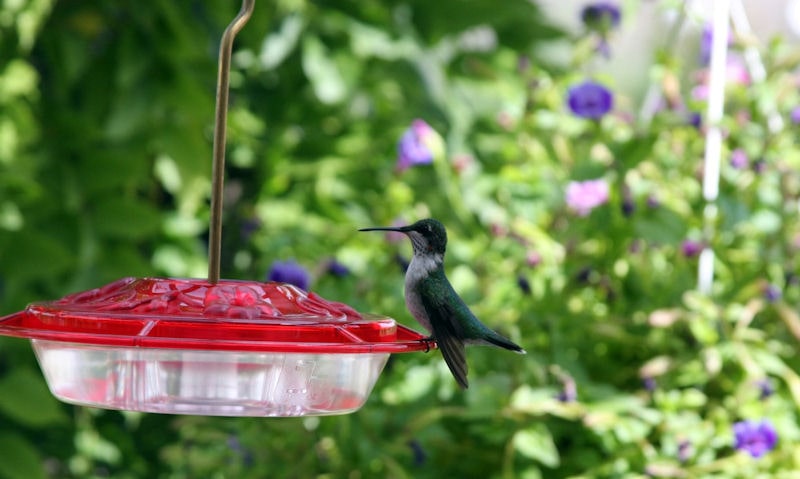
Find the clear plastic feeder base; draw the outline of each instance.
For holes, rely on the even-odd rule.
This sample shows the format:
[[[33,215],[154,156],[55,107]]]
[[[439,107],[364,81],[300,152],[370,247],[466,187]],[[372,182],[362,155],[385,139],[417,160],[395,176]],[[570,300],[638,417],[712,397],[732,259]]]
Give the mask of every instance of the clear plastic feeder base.
[[[271,353],[106,347],[44,340],[32,340],[33,346],[52,393],[61,400],[69,403],[107,408],[158,413],[231,416],[295,416],[341,414],[357,410],[364,404],[389,357],[387,353],[320,354],[298,353]]]

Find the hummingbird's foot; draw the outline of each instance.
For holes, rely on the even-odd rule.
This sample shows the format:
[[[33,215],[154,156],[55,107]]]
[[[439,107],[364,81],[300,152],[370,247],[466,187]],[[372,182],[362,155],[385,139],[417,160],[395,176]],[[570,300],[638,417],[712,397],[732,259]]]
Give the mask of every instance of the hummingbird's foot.
[[[429,352],[431,349],[431,343],[435,343],[435,339],[433,335],[423,338],[423,342],[424,340],[426,346],[425,353]]]

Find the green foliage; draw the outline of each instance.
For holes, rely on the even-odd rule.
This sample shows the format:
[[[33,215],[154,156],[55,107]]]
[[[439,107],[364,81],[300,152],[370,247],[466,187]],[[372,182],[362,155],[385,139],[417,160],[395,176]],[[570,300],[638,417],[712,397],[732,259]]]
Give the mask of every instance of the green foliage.
[[[800,181],[796,126],[787,119],[800,100],[792,74],[798,59],[778,40],[762,52],[769,72],[762,83],[729,85],[721,183],[714,216],[702,195],[703,130],[687,120],[706,105],[690,95],[699,67],[667,42],[648,75],[664,99],[664,108],[639,114],[638,98],[614,89],[614,111],[596,122],[576,118],[565,105],[566,91],[603,63],[591,34],[568,39],[528,0],[493,0],[257,2],[255,15],[235,43],[228,131],[223,277],[262,280],[273,261],[294,259],[312,272],[314,292],[362,310],[384,313],[415,327],[403,304],[401,259],[408,258],[410,247],[356,229],[434,216],[449,228],[447,274],[480,319],[528,349],[524,357],[489,348],[469,348],[471,389],[459,391],[437,353],[393,356],[365,408],[349,416],[294,419],[175,417],[102,411],[57,404],[45,387],[26,342],[0,337],[0,478],[33,477],[438,477],[788,477],[799,468],[797,407],[800,403],[798,247]],[[38,1],[0,5],[0,248],[0,313],[11,313],[25,304],[99,286],[127,275],[204,276],[217,39],[239,7],[228,2]],[[428,165],[396,171],[397,141],[414,118],[423,118],[444,137],[447,154]],[[732,424],[739,420],[769,418],[780,436],[776,449],[757,460],[734,450]],[[570,183],[595,179],[608,184],[609,196],[581,217],[564,199]],[[685,239],[714,248],[716,276],[710,295],[696,292],[697,258],[682,249]],[[549,66],[536,54],[553,42],[575,43],[574,57]],[[728,163],[735,148],[750,158],[745,167]],[[349,268],[344,277],[328,273],[333,259]],[[785,120],[782,130],[765,126],[775,115]]]

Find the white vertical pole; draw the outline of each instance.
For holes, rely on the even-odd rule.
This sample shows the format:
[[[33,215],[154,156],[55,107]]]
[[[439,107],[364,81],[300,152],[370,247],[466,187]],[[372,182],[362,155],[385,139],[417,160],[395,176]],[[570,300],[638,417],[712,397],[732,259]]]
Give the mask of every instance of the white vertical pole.
[[[710,63],[706,139],[704,160],[703,193],[706,204],[704,215],[707,237],[711,237],[717,215],[717,209],[715,202],[718,197],[721,159],[722,133],[720,126],[724,111],[725,87],[727,72],[727,61],[731,0],[714,0],[712,15],[713,19],[712,26],[713,30]],[[698,269],[698,289],[705,294],[711,293],[714,274],[714,251],[707,245],[700,254]]]

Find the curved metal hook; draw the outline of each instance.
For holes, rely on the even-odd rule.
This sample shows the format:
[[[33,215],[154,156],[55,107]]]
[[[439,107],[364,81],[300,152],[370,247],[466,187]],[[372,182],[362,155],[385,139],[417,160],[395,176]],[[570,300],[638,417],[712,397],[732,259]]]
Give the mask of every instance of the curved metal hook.
[[[233,42],[236,35],[249,20],[253,11],[255,0],[243,0],[242,7],[237,15],[228,26],[222,36],[219,54],[213,153],[212,176],[211,209],[209,237],[209,264],[208,281],[216,284],[220,278],[222,215],[226,136],[230,67]]]

